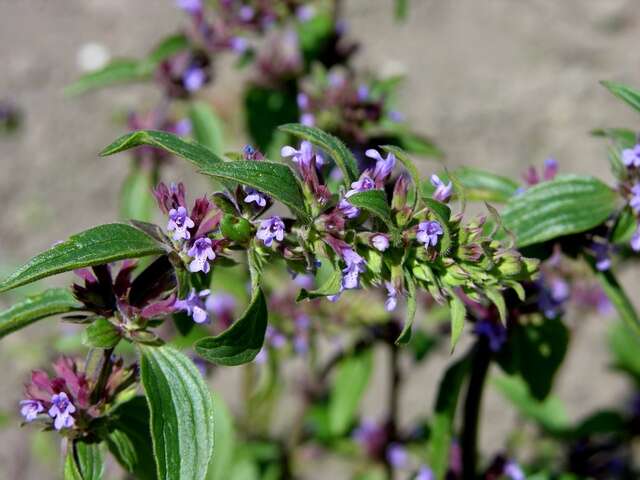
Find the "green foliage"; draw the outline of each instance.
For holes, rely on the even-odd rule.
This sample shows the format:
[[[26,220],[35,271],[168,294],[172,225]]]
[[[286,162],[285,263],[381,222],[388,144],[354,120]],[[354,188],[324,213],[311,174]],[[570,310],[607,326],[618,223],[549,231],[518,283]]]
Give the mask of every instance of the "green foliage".
[[[617,194],[601,181],[589,176],[565,175],[554,180],[535,185],[522,194],[514,197],[508,202],[502,216],[505,227],[515,235],[519,247],[536,244],[562,236],[583,232],[601,224],[616,210]]]
[[[161,245],[141,231],[129,225],[116,223],[98,226],[72,236],[66,241],[58,244],[33,258],[0,283],[0,292],[6,291],[52,275],[84,267],[98,265],[124,259],[129,259],[161,254],[164,250]]]
[[[451,317],[451,350],[453,351],[459,339],[464,327],[466,315],[466,307],[460,298],[456,295],[452,294],[449,299],[449,305]]]
[[[495,174],[479,169],[471,167],[461,167],[454,172],[457,179],[465,189],[466,199],[473,201],[482,201],[504,203],[509,201],[516,193],[519,187],[518,183],[510,178]]]
[[[95,443],[87,443],[80,441],[73,441],[66,456],[64,467],[64,480],[102,480],[104,472],[104,462],[99,444]]]
[[[228,408],[219,395],[213,395],[214,415],[214,440],[215,452],[212,456],[207,475],[205,480],[226,480],[235,462],[236,450],[238,446],[236,439],[232,415]]]
[[[213,450],[214,428],[213,404],[209,390],[200,373],[191,360],[177,350],[169,346],[155,347],[140,346],[141,360],[141,377],[150,411],[150,428],[159,480],[177,480],[186,479],[201,480],[205,478]]]
[[[263,152],[270,152],[277,136],[277,126],[297,120],[299,114],[295,94],[296,89],[292,86],[288,85],[280,89],[276,89],[254,85],[247,90],[245,96],[245,110],[247,130],[259,149]]]
[[[249,306],[241,318],[234,323],[231,327],[216,337],[208,337],[198,340],[193,347],[196,353],[207,361],[223,365],[232,366],[238,365],[252,361],[259,352],[262,347],[266,330],[268,313],[265,299],[262,290],[258,288]]]
[[[373,355],[371,349],[366,349],[345,357],[336,367],[335,377],[329,399],[328,412],[329,429],[332,434],[337,437],[345,434],[353,424],[363,395],[369,382],[373,367]]]
[[[329,154],[333,159],[344,175],[345,183],[349,184],[357,179],[359,175],[357,162],[354,156],[341,140],[315,127],[310,127],[299,124],[286,124],[279,127],[280,130],[310,142]]]
[[[224,149],[224,133],[221,119],[217,115],[213,109],[212,106],[202,101],[195,101],[191,103],[189,111],[189,117],[191,121],[193,136],[198,143],[207,147],[218,156],[222,156]]]
[[[131,219],[146,221],[150,219],[155,205],[154,198],[151,194],[153,188],[152,173],[141,168],[134,167],[125,180],[122,186],[120,197],[120,217],[126,220]]]
[[[640,334],[640,318],[631,301],[611,270],[601,271],[596,268],[594,259],[587,259],[589,264],[600,285],[610,301],[620,316],[634,333]]]
[[[39,294],[31,296],[0,313],[0,338],[25,327],[39,320],[55,315],[72,312],[81,309],[81,305],[75,299],[69,290],[60,288],[56,288],[46,290]]]
[[[385,223],[389,231],[396,240],[399,238],[399,232],[393,221],[391,210],[384,191],[380,190],[368,190],[355,193],[348,198],[349,203],[354,206],[364,210],[372,214]]]
[[[83,335],[83,343],[88,346],[98,348],[107,349],[115,347],[121,338],[121,334],[114,324],[105,318],[99,317],[84,330]]]
[[[619,83],[608,81],[602,81],[602,85],[610,91],[614,95],[625,102],[635,110],[640,112],[640,92],[628,86]]]
[[[618,322],[611,327],[608,333],[608,342],[610,351],[613,358],[615,367],[629,374],[634,378],[638,385],[640,385],[640,357],[638,353],[640,350],[640,337],[623,322]]]
[[[413,199],[411,210],[413,211],[419,198],[418,191],[420,184],[420,175],[415,165],[406,152],[399,148],[391,145],[386,145],[381,147],[385,152],[393,154],[402,164],[409,174],[412,181]]]

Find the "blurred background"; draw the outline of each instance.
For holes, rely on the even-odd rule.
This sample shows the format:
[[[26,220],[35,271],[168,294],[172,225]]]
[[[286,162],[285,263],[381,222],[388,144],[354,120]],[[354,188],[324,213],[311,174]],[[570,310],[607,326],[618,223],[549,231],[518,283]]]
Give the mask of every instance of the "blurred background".
[[[610,181],[604,141],[589,136],[590,130],[604,126],[637,126],[637,116],[597,83],[605,79],[640,85],[640,50],[636,48],[640,16],[635,0],[525,0],[516,2],[508,0],[412,0],[406,22],[395,22],[389,0],[346,0],[345,5],[351,36],[363,44],[355,64],[383,75],[402,73],[407,77],[400,91],[399,108],[415,131],[429,134],[445,152],[448,166],[473,165],[516,178],[530,165],[540,166],[548,156],[558,160],[561,172],[592,173]],[[62,90],[83,72],[88,51],[111,56],[142,56],[166,33],[179,29],[185,19],[172,0],[0,0],[0,100],[12,102],[22,115],[22,126],[13,134],[0,136],[0,272],[2,276],[33,254],[79,230],[117,219],[117,194],[127,171],[123,157],[99,158],[96,153],[126,130],[117,119],[131,107],[155,103],[158,91],[145,85],[111,88],[75,98],[65,97]],[[27,374],[64,341],[64,327],[50,322],[3,339],[0,354],[0,479],[54,478],[46,462],[55,462],[59,451],[51,436],[31,435],[20,429],[17,406]],[[595,408],[616,404],[625,394],[625,381],[609,372],[605,337],[607,317],[567,318],[575,328],[567,360],[556,382],[556,394],[570,406],[573,419]],[[402,421],[431,408],[440,373],[451,360],[445,349],[407,380],[410,386],[402,394]],[[217,66],[215,86],[207,94],[229,122],[227,146],[237,148],[244,144],[234,112],[238,110],[241,75],[223,62]],[[515,415],[493,391],[487,393],[481,446],[499,442],[514,428]],[[177,161],[165,176],[171,180],[183,179],[194,193],[204,191],[205,183]],[[380,407],[376,391],[383,388],[386,376],[380,371],[366,397],[364,409],[373,415]],[[233,410],[234,378],[222,378],[217,388]],[[640,277],[628,271],[623,277],[632,295]],[[0,300],[3,309],[12,301],[6,294]],[[424,162],[421,171],[429,172],[434,163]]]

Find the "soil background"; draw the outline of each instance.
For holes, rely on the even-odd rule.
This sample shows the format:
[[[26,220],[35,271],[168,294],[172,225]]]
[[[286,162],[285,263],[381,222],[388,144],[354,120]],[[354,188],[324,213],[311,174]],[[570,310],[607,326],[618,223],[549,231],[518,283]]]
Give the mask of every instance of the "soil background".
[[[588,131],[601,126],[638,128],[638,117],[597,83],[605,78],[640,85],[640,51],[636,44],[640,27],[640,11],[635,0],[412,0],[408,20],[400,25],[393,20],[391,0],[347,0],[346,12],[353,37],[363,43],[356,63],[380,74],[405,73],[399,108],[416,130],[431,135],[447,154],[447,164],[477,166],[516,177],[530,164],[540,166],[547,156],[559,160],[561,171],[593,174],[611,180],[603,141],[591,137]],[[93,42],[107,46],[112,56],[141,56],[164,35],[184,25],[184,17],[169,0],[0,0],[0,98],[10,99],[24,111],[24,127],[13,136],[0,137],[0,273],[4,274],[27,258],[72,233],[117,219],[117,193],[126,172],[124,157],[100,159],[96,153],[125,130],[114,118],[134,106],[152,105],[158,93],[150,86],[117,87],[76,98],[65,98],[62,89],[80,75],[77,59],[81,47]],[[20,428],[17,407],[28,372],[64,343],[64,328],[49,322],[3,339],[0,351],[0,479],[55,479],[58,447],[47,435],[32,435]],[[605,337],[611,318],[572,316],[573,335],[568,359],[556,383],[556,393],[569,405],[571,418],[577,418],[597,407],[619,404],[627,394],[625,381],[610,372]],[[407,421],[431,408],[438,378],[451,357],[443,350],[421,370],[412,372],[409,387],[402,394],[402,421]],[[489,389],[483,406],[482,449],[486,454],[495,453],[517,421],[513,410]],[[215,87],[207,94],[233,122],[239,88],[238,74],[222,62]],[[363,407],[370,417],[382,410],[378,400],[386,378],[380,369]],[[205,184],[179,163],[168,174],[188,181],[195,192]],[[233,408],[234,378],[215,382]],[[639,273],[625,272],[625,283],[637,301]],[[327,466],[317,478],[342,478],[339,466]],[[229,147],[241,147],[243,138],[229,137]],[[3,295],[0,306],[7,306],[13,298]],[[421,169],[427,173],[434,164],[424,163]]]

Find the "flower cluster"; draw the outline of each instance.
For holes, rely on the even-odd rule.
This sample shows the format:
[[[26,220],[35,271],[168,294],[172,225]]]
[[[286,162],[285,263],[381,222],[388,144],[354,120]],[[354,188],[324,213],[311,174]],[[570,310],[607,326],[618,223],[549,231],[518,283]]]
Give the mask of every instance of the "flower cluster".
[[[640,252],[640,143],[631,148],[623,150],[622,155],[622,161],[626,170],[626,174],[625,178],[621,183],[620,188],[625,198],[639,225],[633,235],[630,241],[631,248],[636,252]]]
[[[26,399],[20,402],[20,412],[26,422],[39,422],[45,427],[52,427],[57,431],[65,430],[69,436],[81,436],[87,430],[92,419],[97,418],[104,414],[117,395],[135,384],[138,376],[138,370],[136,364],[124,368],[123,359],[109,359],[112,363],[106,380],[98,381],[98,375],[89,376],[78,362],[66,357],[62,357],[52,364],[55,376],[51,377],[43,370],[32,371],[31,382],[25,387]]]

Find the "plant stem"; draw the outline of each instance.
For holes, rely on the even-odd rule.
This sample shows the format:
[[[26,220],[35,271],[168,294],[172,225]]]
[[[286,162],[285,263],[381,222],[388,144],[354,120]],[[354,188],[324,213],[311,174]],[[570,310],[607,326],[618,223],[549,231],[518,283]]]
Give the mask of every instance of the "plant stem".
[[[101,398],[104,389],[111,374],[113,366],[112,355],[115,348],[104,349],[103,354],[101,367],[97,378],[95,386],[91,394],[91,401],[96,402]]]
[[[479,338],[475,346],[473,357],[471,374],[464,405],[464,416],[461,442],[462,452],[462,458],[463,480],[477,480],[477,441],[479,426],[479,416],[481,408],[482,393],[490,364],[491,356],[491,351],[485,338]]]

